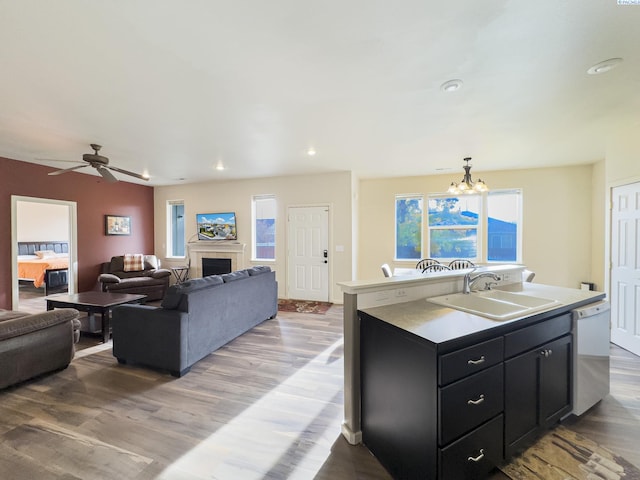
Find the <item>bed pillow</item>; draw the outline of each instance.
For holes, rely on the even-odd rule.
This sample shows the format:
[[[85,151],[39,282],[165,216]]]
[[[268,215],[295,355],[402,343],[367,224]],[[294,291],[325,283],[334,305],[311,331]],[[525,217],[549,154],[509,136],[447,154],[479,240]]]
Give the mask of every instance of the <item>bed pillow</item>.
[[[39,250],[34,252],[37,257],[41,259],[55,257],[56,253],[52,250]]]
[[[144,270],[144,254],[124,254],[124,266],[123,271],[127,272],[140,271]]]

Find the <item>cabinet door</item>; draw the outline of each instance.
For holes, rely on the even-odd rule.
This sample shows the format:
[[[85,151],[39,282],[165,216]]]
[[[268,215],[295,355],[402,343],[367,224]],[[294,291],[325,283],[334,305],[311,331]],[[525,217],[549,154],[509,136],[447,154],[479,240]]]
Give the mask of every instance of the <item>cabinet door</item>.
[[[539,353],[537,349],[520,355],[505,362],[505,398],[504,411],[505,433],[505,458],[509,458],[527,445],[535,438],[539,423],[538,418],[538,399],[539,395],[538,384]]]
[[[505,362],[505,458],[509,458],[530,445],[537,437],[542,429],[551,426],[571,410],[571,335],[567,335],[513,358]]]
[[[571,397],[572,393],[571,375],[572,347],[571,334],[544,345],[540,350],[540,424],[546,427],[551,426],[571,410],[572,401]]]

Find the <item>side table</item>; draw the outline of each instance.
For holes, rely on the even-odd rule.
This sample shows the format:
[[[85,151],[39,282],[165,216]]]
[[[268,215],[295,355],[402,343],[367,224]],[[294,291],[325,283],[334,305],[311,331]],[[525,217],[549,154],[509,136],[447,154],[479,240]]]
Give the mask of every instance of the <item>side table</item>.
[[[176,279],[176,284],[180,284],[188,280],[189,268],[189,266],[180,266],[176,267],[171,267],[171,271],[172,271]]]

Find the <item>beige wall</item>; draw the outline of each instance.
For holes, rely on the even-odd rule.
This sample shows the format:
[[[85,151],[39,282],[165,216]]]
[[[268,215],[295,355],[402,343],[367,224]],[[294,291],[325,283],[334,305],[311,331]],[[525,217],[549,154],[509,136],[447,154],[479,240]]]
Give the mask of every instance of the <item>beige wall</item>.
[[[627,184],[640,182],[640,137],[638,133],[640,126],[640,121],[636,120],[635,123],[629,123],[625,125],[619,125],[611,135],[607,147],[605,171],[606,184],[604,188],[605,206],[610,207],[611,197],[610,193],[612,188]],[[606,207],[604,224],[605,232],[605,255],[603,271],[605,284],[608,291],[611,260],[610,255],[610,237],[611,233],[610,216],[610,209]]]
[[[27,201],[18,201],[16,206],[17,222],[17,228],[16,237],[18,242],[49,241],[69,241],[69,207],[65,205]]]
[[[640,120],[634,124],[630,124],[619,128],[612,134],[607,146],[606,163],[606,176],[607,182],[610,186],[640,181],[640,135],[637,134],[640,130]]]
[[[275,194],[278,202],[277,242],[276,261],[271,265],[277,272],[281,299],[286,297],[286,209],[290,206],[329,204],[331,209],[330,226],[330,300],[340,303],[343,299],[336,282],[376,278],[382,275],[380,265],[385,262],[397,267],[414,266],[409,263],[394,262],[394,200],[396,194],[441,192],[452,181],[459,181],[460,174],[448,175],[358,180],[350,172],[324,175],[278,177],[240,181],[218,182],[160,187],[155,187],[155,236],[156,254],[164,260],[166,253],[166,201],[182,199],[185,203],[185,228],[187,241],[195,231],[195,214],[211,211],[235,211],[237,215],[239,241],[247,244],[247,261],[251,250],[251,196],[263,194]],[[606,211],[605,161],[593,164],[569,167],[483,172],[482,176],[492,189],[522,188],[524,198],[523,263],[536,272],[536,281],[552,285],[577,288],[582,281],[594,282],[602,290],[604,281],[606,237],[605,219]],[[165,259],[165,265],[182,263]]]
[[[183,200],[185,207],[185,233],[187,241],[196,231],[195,217],[197,213],[235,211],[237,218],[238,241],[247,245],[245,258],[248,266],[255,264],[249,260],[252,249],[251,228],[251,200],[254,195],[275,194],[278,206],[278,215],[276,223],[276,261],[270,265],[275,270],[279,284],[279,298],[286,298],[287,270],[286,260],[287,230],[286,213],[289,206],[329,205],[330,209],[329,226],[329,249],[331,257],[329,272],[330,301],[342,303],[342,293],[336,283],[351,280],[354,261],[352,251],[352,222],[353,214],[352,197],[353,181],[351,172],[340,173],[309,176],[290,176],[238,181],[216,182],[160,187],[155,188],[155,252],[163,261],[164,265],[185,263],[166,259],[166,202],[170,200]],[[254,262],[263,264],[267,262]]]
[[[523,188],[523,263],[536,272],[536,281],[546,284],[577,288],[581,281],[593,281],[592,262],[602,263],[603,252],[592,252],[594,241],[592,234],[592,164],[572,167],[483,172],[481,176],[492,189]],[[389,263],[392,267],[407,267],[413,265],[393,261],[394,249],[394,199],[396,194],[420,193],[425,194],[444,191],[451,181],[459,181],[460,175],[432,176],[361,180],[358,199],[359,213],[358,271],[357,280],[381,276],[380,267],[381,263]]]

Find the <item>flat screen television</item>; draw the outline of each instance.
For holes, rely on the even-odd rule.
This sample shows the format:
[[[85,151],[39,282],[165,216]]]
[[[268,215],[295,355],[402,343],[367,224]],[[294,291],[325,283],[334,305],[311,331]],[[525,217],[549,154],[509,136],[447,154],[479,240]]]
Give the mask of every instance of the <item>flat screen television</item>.
[[[236,219],[235,212],[223,212],[217,213],[196,214],[198,240],[237,240]]]

